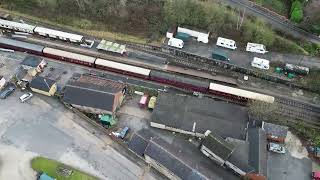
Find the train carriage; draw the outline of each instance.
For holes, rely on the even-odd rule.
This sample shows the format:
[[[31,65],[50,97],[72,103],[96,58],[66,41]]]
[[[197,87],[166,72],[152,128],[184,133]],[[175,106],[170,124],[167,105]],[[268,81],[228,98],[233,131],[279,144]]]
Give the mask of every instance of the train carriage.
[[[217,95],[222,96],[229,98],[236,99],[239,101],[246,102],[251,100],[260,101],[268,103],[273,103],[274,101],[274,97],[267,95],[262,94],[249,91],[241,89],[231,87],[218,84],[214,83],[210,83],[209,90],[212,93]]]
[[[152,70],[150,74],[150,79],[153,81],[159,82],[161,83],[168,84],[184,89],[186,89],[199,92],[207,92],[209,87],[209,82],[205,80],[199,80],[192,78],[188,78],[181,75],[167,73],[154,70]]]
[[[149,78],[150,70],[148,69],[130,65],[107,60],[98,58],[97,60],[96,58],[95,64],[96,68],[101,69],[107,70],[119,73],[124,74],[132,75],[133,76],[142,78],[147,79]]]
[[[26,52],[41,56],[44,48],[44,46],[34,44],[21,41],[19,41],[11,39],[0,37],[0,47],[3,48],[15,50],[23,52]]]
[[[34,32],[39,35],[52,38],[58,39],[66,41],[69,41],[75,43],[83,43],[84,41],[84,36],[76,34],[69,33],[61,31],[51,29],[42,27],[35,27]]]
[[[0,19],[0,27],[4,29],[9,29],[13,31],[18,31],[32,34],[34,33],[34,29],[37,27],[35,26],[22,23],[14,22],[15,21],[10,21],[2,19]]]
[[[57,49],[47,47],[43,49],[43,55],[50,58],[57,59],[63,61],[74,63],[91,67],[94,67],[95,57],[88,56],[80,54],[69,52]]]

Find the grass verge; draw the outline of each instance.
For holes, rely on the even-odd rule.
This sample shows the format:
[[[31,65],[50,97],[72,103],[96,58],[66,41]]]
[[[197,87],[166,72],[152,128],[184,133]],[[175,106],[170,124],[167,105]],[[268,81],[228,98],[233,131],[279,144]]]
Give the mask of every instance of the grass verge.
[[[58,162],[53,160],[42,157],[37,157],[33,159],[32,158],[31,165],[32,169],[33,169],[38,172],[43,172],[54,178],[58,179],[59,180],[97,180],[97,178],[80,171],[75,169],[71,167]],[[58,173],[58,171],[59,167],[63,167],[72,170],[72,174],[69,176],[63,176],[63,175]]]

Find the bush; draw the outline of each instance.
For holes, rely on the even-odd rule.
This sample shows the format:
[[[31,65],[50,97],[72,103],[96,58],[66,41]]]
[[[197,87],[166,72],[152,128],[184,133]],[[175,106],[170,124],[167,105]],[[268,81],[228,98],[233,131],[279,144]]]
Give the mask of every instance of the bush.
[[[297,0],[293,2],[291,6],[290,20],[297,23],[301,22],[303,18],[303,7],[302,3],[298,0]]]
[[[312,42],[308,42],[306,43],[302,43],[301,46],[310,54],[308,55],[315,56],[320,56],[320,44],[310,43]]]
[[[308,52],[306,51],[296,43],[294,42],[279,36],[276,36],[275,41],[277,43],[274,43],[271,49],[280,52],[284,52],[288,53],[299,54],[308,55]]]

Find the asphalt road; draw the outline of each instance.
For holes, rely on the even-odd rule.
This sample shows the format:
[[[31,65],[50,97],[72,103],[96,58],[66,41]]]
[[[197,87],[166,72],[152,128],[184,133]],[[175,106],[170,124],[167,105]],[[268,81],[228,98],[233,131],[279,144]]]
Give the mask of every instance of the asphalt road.
[[[311,180],[312,161],[309,159],[303,158],[305,159],[298,159],[291,156],[289,152],[285,154],[280,154],[269,152],[268,157],[268,179],[273,180]]]
[[[251,62],[255,56],[256,57],[263,58],[272,61],[281,61],[286,63],[299,64],[302,66],[305,66],[310,68],[314,67],[316,68],[320,68],[320,59],[315,57],[304,56],[298,55],[283,54],[270,52],[265,54],[252,53],[248,52],[243,52],[245,51],[245,47],[242,48],[240,47],[237,48],[241,48],[235,51],[220,47],[217,47],[214,42],[207,44],[197,42],[192,40],[193,41],[186,42],[184,47],[183,50],[200,56],[212,58],[212,53],[215,49],[219,49],[225,51],[231,60],[230,61],[231,64],[235,64],[242,67],[251,67]]]
[[[300,28],[296,26],[292,23],[284,20],[270,12],[263,11],[261,10],[256,7],[255,8],[253,3],[247,0],[217,0],[219,1],[226,4],[230,6],[242,10],[240,11],[246,10],[245,12],[260,18],[264,20],[270,24],[275,28],[280,30],[294,37],[301,39],[307,40],[314,43],[320,43],[320,37],[319,37]]]

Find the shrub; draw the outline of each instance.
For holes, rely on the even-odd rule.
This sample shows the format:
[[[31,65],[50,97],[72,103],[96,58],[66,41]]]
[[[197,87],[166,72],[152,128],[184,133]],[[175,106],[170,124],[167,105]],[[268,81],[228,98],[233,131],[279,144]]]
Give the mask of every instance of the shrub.
[[[291,6],[291,11],[289,12],[291,12],[290,16],[290,20],[297,23],[301,22],[303,18],[303,7],[302,3],[298,0],[297,0],[293,2]]]

